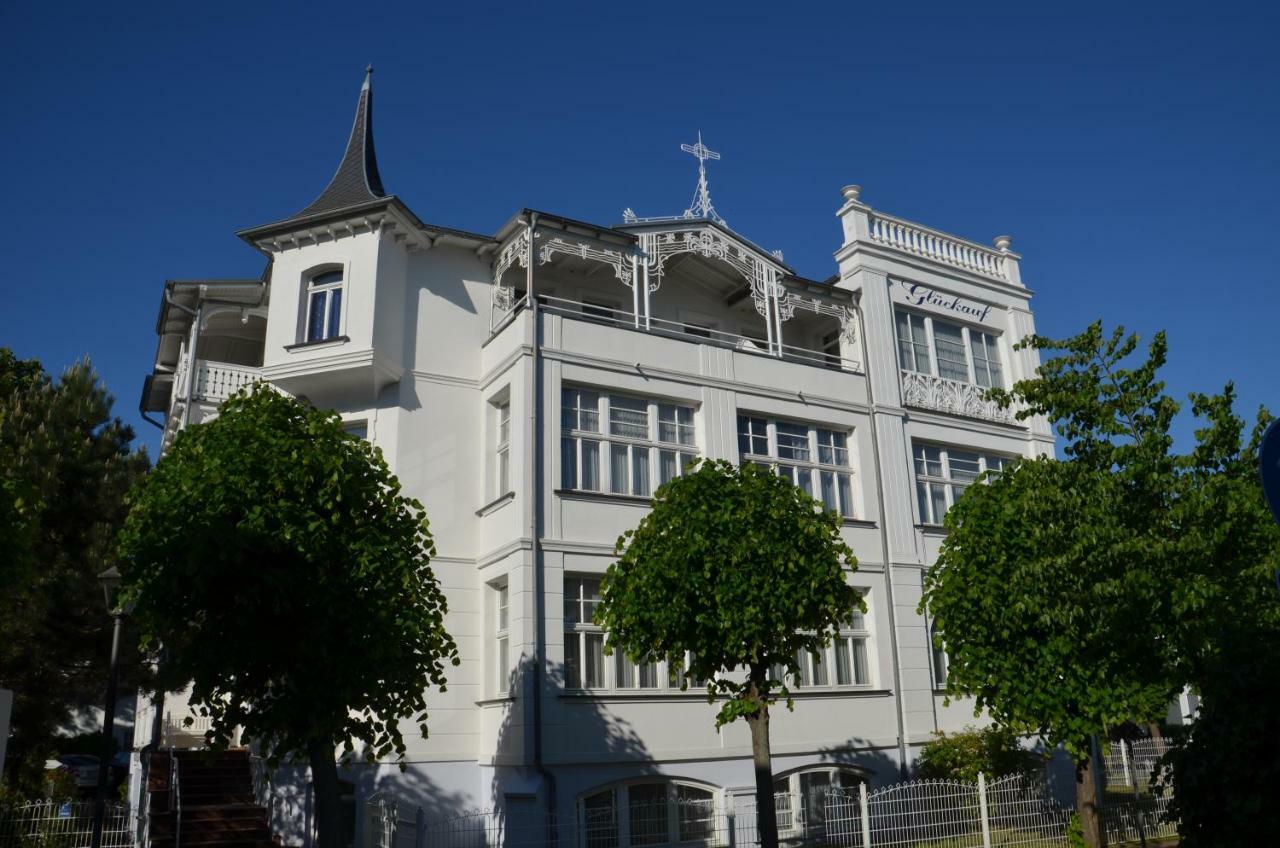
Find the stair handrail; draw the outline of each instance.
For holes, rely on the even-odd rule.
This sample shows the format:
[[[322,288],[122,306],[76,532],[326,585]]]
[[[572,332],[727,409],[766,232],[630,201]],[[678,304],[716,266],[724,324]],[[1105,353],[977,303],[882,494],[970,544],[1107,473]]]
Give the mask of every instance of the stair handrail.
[[[175,817],[174,836],[174,848],[180,848],[182,819],[182,807],[180,781],[180,768],[175,749],[170,748],[170,808]]]

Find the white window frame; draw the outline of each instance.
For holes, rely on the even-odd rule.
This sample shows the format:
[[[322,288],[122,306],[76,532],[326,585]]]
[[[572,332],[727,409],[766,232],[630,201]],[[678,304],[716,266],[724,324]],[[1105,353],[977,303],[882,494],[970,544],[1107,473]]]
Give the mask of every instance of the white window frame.
[[[912,461],[916,484],[916,508],[920,525],[941,526],[946,512],[954,505],[956,499],[986,471],[998,472],[1014,458],[1007,455],[917,440],[912,446]],[[963,461],[969,462],[969,455],[977,458],[977,473],[971,467],[960,472],[955,463],[960,460],[959,454],[967,455]],[[942,514],[935,514],[939,498],[946,504]],[[936,464],[939,470],[933,470]]]
[[[930,621],[928,635],[929,633],[931,656],[931,671],[934,689],[941,690],[946,688],[949,671],[949,659],[946,652],[945,643],[939,644],[943,641],[938,638],[936,622]]]
[[[490,401],[490,413],[493,444],[492,497],[496,498],[512,492],[510,456],[511,440],[511,402],[509,394],[503,394]]]
[[[565,385],[561,391],[561,419],[560,486],[562,490],[649,498],[664,481],[683,475],[686,465],[698,456],[695,405],[623,393],[601,391],[593,388]],[[635,414],[631,405],[643,405],[644,435],[614,431],[630,426],[623,412]],[[625,479],[615,479],[614,454],[625,456]],[[664,429],[673,423],[674,440],[664,437]],[[588,467],[594,467],[594,480],[586,474]]]
[[[682,681],[671,676],[689,665],[689,655],[685,654],[681,663],[674,665],[664,658],[641,664],[633,662],[616,648],[610,657],[603,652],[608,641],[606,632],[587,617],[599,604],[601,575],[589,573],[566,573],[564,577],[563,599],[564,609],[564,646],[565,690],[573,691],[610,692],[620,694],[637,694],[680,691]],[[593,681],[588,676],[588,659],[596,649],[592,645],[598,645],[598,678]],[[705,689],[706,681],[690,681],[689,690]],[[571,605],[577,605],[571,617]]]
[[[715,787],[690,781],[664,779],[659,776],[598,787],[583,793],[577,799],[577,818],[583,844],[608,844],[620,846],[632,846],[637,836],[648,837],[642,844],[664,846],[716,844],[721,833],[720,820],[722,793]],[[656,833],[635,834],[632,827],[634,815],[639,806],[631,801],[632,789],[641,786],[649,787],[662,785],[665,790],[665,808],[666,834]],[[679,799],[682,788],[708,797],[696,799],[708,805],[708,815],[701,819],[705,824],[705,831],[682,838],[680,806],[690,802]],[[596,808],[609,810],[607,825],[588,824],[587,801],[606,795],[610,796],[609,806]]]
[[[853,610],[827,644],[814,651],[798,651],[796,659],[801,669],[799,678],[791,681],[797,690],[847,690],[874,689],[877,678],[878,667],[868,590],[860,587],[857,592],[867,604],[867,612]],[[860,654],[862,665],[862,679],[858,680],[858,658]],[[848,677],[846,682],[840,682],[842,666]],[[841,663],[840,646],[845,645],[846,654]],[[822,682],[816,682],[820,670]]]
[[[510,651],[510,597],[508,580],[504,579],[490,584],[493,614],[494,676],[494,691],[501,696],[510,695],[510,676],[511,672]]]
[[[305,295],[302,322],[301,340],[305,343],[316,343],[333,340],[344,335],[345,321],[347,268],[343,267],[322,267],[309,272],[304,276],[303,285]],[[311,320],[313,300],[324,297],[323,318],[320,334],[313,338]],[[320,278],[337,274],[339,279],[317,283]],[[335,313],[333,292],[337,292],[338,302]]]
[[[806,806],[803,792],[804,776],[827,774],[828,779],[828,787],[845,788],[840,786],[840,775],[847,775],[862,783],[867,783],[868,777],[862,771],[845,766],[834,765],[799,769],[795,771],[774,777],[773,782],[775,808],[779,833],[803,833],[807,836],[814,835],[807,832],[811,823],[806,820]],[[826,806],[824,797],[822,805],[824,810]],[[779,788],[785,782],[786,788]]]
[[[739,410],[737,417],[737,443],[740,463],[754,463],[771,468],[847,519],[856,519],[859,513],[854,462],[854,434],[842,428],[775,418]],[[805,443],[800,444],[793,441],[780,449],[780,427],[784,430],[798,428],[806,429]],[[762,421],[765,426],[767,453],[759,454],[760,436],[757,427]],[[800,450],[807,451],[807,458],[780,456],[784,451],[793,453]],[[824,486],[829,476],[834,504],[828,502]],[[799,438],[797,433],[785,433],[788,438]]]
[[[1001,334],[985,328],[979,329],[958,321],[936,317],[930,314],[896,306],[894,310],[894,328],[899,369],[967,383],[985,388],[1005,388],[1005,356]],[[935,327],[936,322],[960,329],[966,375],[965,379],[960,380],[956,377],[942,377],[940,365],[939,352]],[[900,332],[899,316],[906,316],[909,326],[911,321],[922,321],[927,341],[928,367],[921,369],[916,346],[920,343],[913,339],[903,339]],[[978,365],[974,358],[974,342],[982,343],[984,353],[994,349],[995,359],[983,359],[987,365],[983,372],[990,382],[980,383]],[[990,367],[991,362],[995,362],[995,368]]]

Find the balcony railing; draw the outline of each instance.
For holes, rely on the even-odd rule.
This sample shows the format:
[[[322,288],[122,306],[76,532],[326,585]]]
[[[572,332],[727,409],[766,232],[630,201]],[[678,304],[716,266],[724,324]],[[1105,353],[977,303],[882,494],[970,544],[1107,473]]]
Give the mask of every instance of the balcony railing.
[[[261,379],[260,370],[252,367],[205,361],[197,362],[195,374],[195,382],[192,395],[195,400],[213,403],[219,403],[233,395],[241,389]]]
[[[1004,423],[1012,423],[1013,418],[1010,412],[984,397],[987,388],[965,382],[907,370],[901,370],[903,403],[909,406]]]
[[[633,312],[542,295],[538,300],[542,311],[570,318],[619,327],[623,329],[663,336],[775,358],[769,351],[765,340],[650,316],[647,330],[643,316],[638,323]],[[809,364],[832,369],[861,372],[861,362],[840,356],[836,353],[805,348],[783,343],[780,347],[782,360]],[[496,333],[505,326],[505,322],[496,327]]]

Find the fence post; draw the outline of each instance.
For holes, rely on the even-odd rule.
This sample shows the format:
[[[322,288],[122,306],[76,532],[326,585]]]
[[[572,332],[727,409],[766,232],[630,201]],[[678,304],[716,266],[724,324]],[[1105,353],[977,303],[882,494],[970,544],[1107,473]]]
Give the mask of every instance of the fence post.
[[[863,848],[871,848],[869,809],[866,780],[859,781],[859,796],[861,827],[863,843]]]
[[[736,844],[736,818],[732,798],[726,799],[726,819],[728,834],[728,838],[727,842],[728,848],[735,848]]]
[[[422,807],[418,805],[415,815],[415,829],[414,848],[424,848],[426,832],[426,826],[425,813]]]
[[[981,828],[983,848],[992,848],[990,831],[985,777],[983,773],[979,771],[978,776],[978,789],[979,811],[981,819]]]
[[[1123,738],[1120,742],[1120,750],[1124,775],[1125,787],[1133,786],[1134,784],[1130,779],[1130,764],[1128,754],[1126,750],[1127,745]]]

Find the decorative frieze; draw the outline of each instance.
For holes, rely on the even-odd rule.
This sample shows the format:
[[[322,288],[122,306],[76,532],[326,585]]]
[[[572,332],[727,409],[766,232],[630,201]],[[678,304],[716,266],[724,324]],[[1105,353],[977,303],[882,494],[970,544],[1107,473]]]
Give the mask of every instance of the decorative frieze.
[[[1013,418],[1010,412],[984,397],[987,389],[977,385],[908,370],[901,370],[903,405],[1003,423],[1012,423]]]

